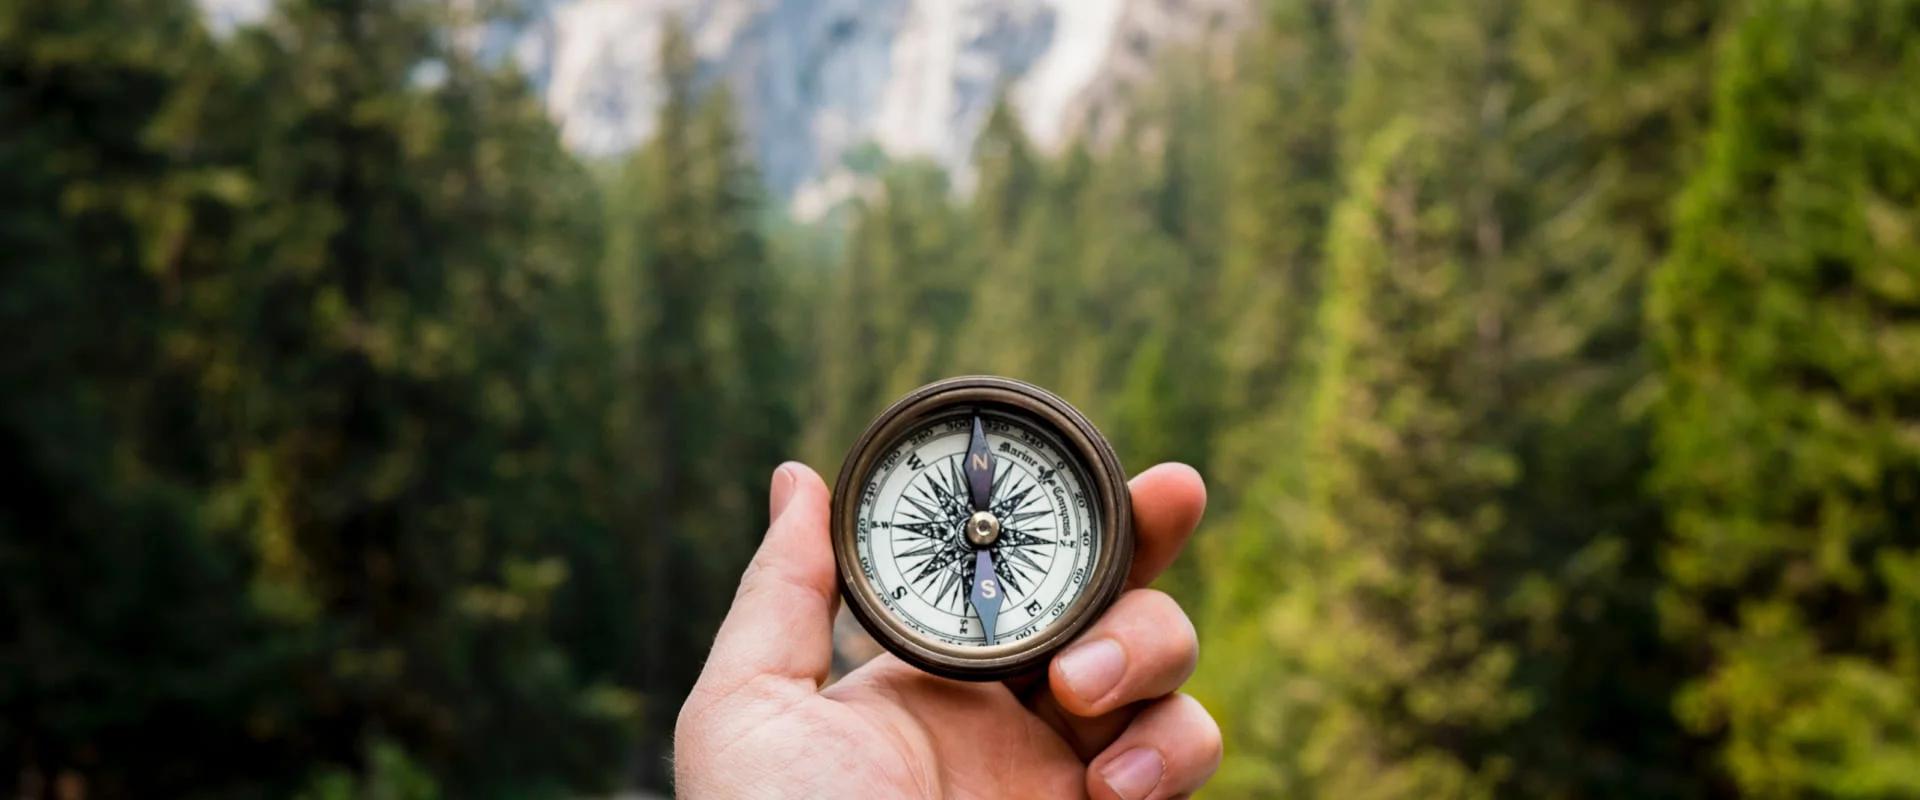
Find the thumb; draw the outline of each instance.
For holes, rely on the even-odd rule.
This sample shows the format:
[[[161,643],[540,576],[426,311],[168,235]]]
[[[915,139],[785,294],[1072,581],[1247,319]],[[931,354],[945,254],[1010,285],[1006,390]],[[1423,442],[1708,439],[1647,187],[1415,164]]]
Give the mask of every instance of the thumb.
[[[769,504],[771,521],[764,540],[743,575],[732,607],[720,628],[701,680],[706,690],[727,693],[759,676],[768,675],[809,682],[805,688],[816,689],[826,678],[831,662],[831,626],[837,606],[836,571],[829,538],[829,493],[823,480],[811,469],[797,462],[786,462],[775,471],[771,482]]]

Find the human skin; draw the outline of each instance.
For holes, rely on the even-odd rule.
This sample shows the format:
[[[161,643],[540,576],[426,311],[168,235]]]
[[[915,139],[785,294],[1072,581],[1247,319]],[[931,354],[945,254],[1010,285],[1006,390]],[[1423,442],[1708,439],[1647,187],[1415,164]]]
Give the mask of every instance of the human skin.
[[[771,524],[741,583],[698,682],[680,711],[675,738],[676,792],[682,798],[991,798],[1022,797],[1165,798],[1186,796],[1210,778],[1222,757],[1219,728],[1198,701],[1177,691],[1193,672],[1199,651],[1194,627],[1173,599],[1145,586],[1174,560],[1203,513],[1206,490],[1197,472],[1183,465],[1163,463],[1130,482],[1138,546],[1126,589],[1107,612],[1050,662],[1046,676],[1008,682],[966,683],[922,673],[889,654],[879,656],[830,685],[825,685],[831,660],[831,626],[839,601],[829,535],[829,491],[818,474],[792,461],[774,471],[769,502]]]

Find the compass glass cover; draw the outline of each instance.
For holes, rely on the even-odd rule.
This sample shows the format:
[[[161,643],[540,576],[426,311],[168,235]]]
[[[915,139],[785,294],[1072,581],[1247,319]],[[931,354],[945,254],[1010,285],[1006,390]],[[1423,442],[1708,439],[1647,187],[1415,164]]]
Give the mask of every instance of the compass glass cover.
[[[990,509],[999,522],[999,536],[990,547],[1004,598],[996,625],[997,644],[1010,644],[1047,630],[1086,592],[1099,553],[1098,519],[1086,472],[1057,437],[1021,418],[993,410],[955,412],[923,421],[887,445],[860,492],[855,512],[855,540],[861,572],[889,614],[924,638],[955,646],[986,646],[988,642],[969,600],[978,550],[966,538],[965,528],[972,514],[964,465],[975,415],[981,420],[993,458]]]

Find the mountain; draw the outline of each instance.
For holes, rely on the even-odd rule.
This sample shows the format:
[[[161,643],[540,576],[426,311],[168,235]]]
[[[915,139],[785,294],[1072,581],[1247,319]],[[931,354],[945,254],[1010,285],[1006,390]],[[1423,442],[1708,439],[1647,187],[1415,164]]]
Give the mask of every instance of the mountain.
[[[647,137],[658,98],[656,55],[660,34],[674,18],[689,30],[708,79],[727,83],[737,99],[769,189],[803,218],[816,216],[859,186],[858,164],[873,147],[890,158],[928,157],[952,170],[964,186],[973,142],[996,97],[1004,88],[1040,147],[1057,146],[1124,102],[1124,86],[1148,74],[1147,64],[1167,50],[1226,33],[1247,14],[1249,0],[566,0],[526,0],[512,23],[494,24],[475,38],[477,45],[516,61],[539,89],[567,144],[584,155],[605,156],[625,152]],[[267,0],[200,0],[216,27],[244,24],[266,12]]]

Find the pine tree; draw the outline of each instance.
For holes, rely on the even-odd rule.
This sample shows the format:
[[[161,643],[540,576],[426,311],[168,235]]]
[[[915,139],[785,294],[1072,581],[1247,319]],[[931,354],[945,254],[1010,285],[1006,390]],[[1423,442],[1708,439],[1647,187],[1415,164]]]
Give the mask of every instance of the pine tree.
[[[1063,319],[1057,307],[1070,271],[1050,245],[1060,240],[1061,211],[1069,206],[1049,202],[1049,178],[1042,157],[1036,153],[1004,92],[992,109],[974,148],[975,187],[966,209],[969,247],[961,254],[966,297],[961,302],[965,317],[955,337],[952,363],[935,365],[926,379],[952,374],[991,373],[1052,385],[1060,372]]]
[[[1223,265],[1218,291],[1221,338],[1223,426],[1215,470],[1223,479],[1215,496],[1226,508],[1237,504],[1236,487],[1263,473],[1276,444],[1298,440],[1286,417],[1297,412],[1302,353],[1315,309],[1315,287],[1329,212],[1337,199],[1339,154],[1336,124],[1348,64],[1342,27],[1355,12],[1335,2],[1279,2],[1266,4],[1261,24],[1240,45],[1237,71],[1227,89],[1234,99],[1224,116],[1228,145],[1235,158],[1226,192]],[[1257,546],[1266,536],[1234,536],[1234,546]]]
[[[1147,465],[1166,460],[1205,465],[1211,461],[1220,373],[1216,344],[1222,336],[1222,321],[1205,312],[1219,298],[1225,231],[1221,199],[1229,182],[1220,121],[1229,105],[1213,63],[1195,54],[1163,55],[1156,80],[1136,90],[1133,115],[1085,197],[1078,241],[1086,252],[1099,253],[1107,240],[1104,260],[1118,271],[1101,270],[1098,262],[1084,263],[1074,293],[1083,303],[1072,311],[1079,336],[1099,344],[1096,362],[1110,366],[1100,396],[1113,398],[1104,418],[1132,464]],[[1175,565],[1176,576],[1191,564]]]
[[[1306,441],[1305,402],[1311,382],[1307,363],[1329,215],[1339,192],[1338,112],[1346,86],[1347,42],[1343,32],[1357,12],[1338,2],[1278,2],[1264,4],[1259,25],[1239,45],[1236,71],[1227,87],[1234,100],[1222,117],[1234,163],[1226,190],[1223,256],[1216,301],[1220,371],[1217,434],[1207,466],[1211,527],[1194,547],[1204,591],[1196,605],[1196,623],[1213,647],[1233,652],[1259,651],[1274,646],[1266,611],[1287,557],[1275,528],[1298,525],[1304,482],[1313,464],[1301,451]],[[1228,791],[1272,790],[1270,762],[1282,744],[1273,728],[1283,709],[1273,706],[1270,669],[1205,658],[1194,689],[1209,702],[1229,741],[1251,743],[1248,758],[1230,757],[1217,782]]]
[[[855,204],[846,248],[819,321],[821,364],[816,404],[825,422],[815,428],[817,438],[809,447],[831,470],[866,424],[894,399],[931,378],[953,374],[954,367],[986,369],[955,335],[969,314],[969,287],[974,283],[965,243],[968,227],[950,200],[946,175],[933,164],[910,162],[887,167],[873,196]]]
[[[286,642],[248,605],[246,553],[201,526],[200,492],[210,479],[196,405],[194,369],[180,351],[183,287],[211,267],[204,245],[236,181],[202,146],[200,106],[220,80],[218,60],[190,4],[171,0],[125,3],[0,2],[0,227],[0,323],[11,343],[0,351],[0,445],[7,453],[0,499],[0,671],[0,770],[14,791],[32,795],[63,788],[106,796],[260,790],[285,749],[256,741],[241,716],[287,667]],[[205,768],[208,750],[234,760],[217,772]]]
[[[634,618],[646,621],[632,676],[646,706],[639,777],[643,783],[663,784],[677,700],[690,688],[701,664],[685,654],[705,652],[730,596],[712,587],[732,585],[763,529],[765,482],[791,442],[793,411],[785,404],[791,356],[776,335],[772,307],[778,278],[769,267],[759,231],[757,178],[745,159],[729,96],[723,91],[700,92],[695,58],[684,32],[674,25],[663,39],[661,55],[666,92],[652,139],[626,163],[611,212],[607,275],[609,285],[627,287],[612,313],[630,320],[631,338],[622,343],[631,401],[619,413],[616,431],[631,462],[633,492],[618,514],[616,528],[629,538],[637,606]]]
[[[1671,586],[1662,603],[1674,644],[1699,659],[1700,673],[1675,704],[1687,726],[1717,742],[1720,768],[1735,791],[1753,797],[1906,797],[1920,792],[1920,441],[1915,436],[1920,394],[1920,257],[1914,213],[1920,204],[1920,58],[1911,41],[1920,24],[1920,4],[1894,1],[1858,3],[1764,0],[1738,16],[1715,84],[1713,125],[1703,162],[1681,202],[1674,252],[1660,270],[1651,305],[1668,389],[1659,409],[1659,482],[1668,498],[1677,541],[1665,560]]]
[[[973,165],[977,173],[973,195],[973,231],[990,266],[994,257],[1004,255],[1015,246],[1031,223],[1028,213],[1040,200],[1043,180],[1040,161],[1004,91],[994,104],[974,146]]]
[[[1321,293],[1311,334],[1296,344],[1310,381],[1275,421],[1284,450],[1235,525],[1239,539],[1279,530],[1264,558],[1231,561],[1229,589],[1209,619],[1245,619],[1228,633],[1243,649],[1251,636],[1280,654],[1265,690],[1244,671],[1202,678],[1253,698],[1237,700],[1227,726],[1280,762],[1230,764],[1222,777],[1247,790],[1344,797],[1631,794],[1693,792],[1684,743],[1665,712],[1678,665],[1638,655],[1658,646],[1648,598],[1660,529],[1651,499],[1639,491],[1647,437],[1631,403],[1647,372],[1635,337],[1639,290],[1662,232],[1636,202],[1663,184],[1618,172],[1624,162],[1659,167],[1646,148],[1657,129],[1687,119],[1696,94],[1683,85],[1621,104],[1643,63],[1698,58],[1699,9],[1679,6],[1666,19],[1517,2],[1475,5],[1374,3],[1351,23],[1353,72],[1339,111],[1342,198],[1330,218],[1322,271],[1304,284]],[[1245,611],[1250,587],[1266,586],[1277,597]],[[1584,51],[1562,44],[1597,29]],[[1596,667],[1641,658],[1630,671]]]
[[[628,704],[602,673],[583,679],[548,631],[555,599],[576,571],[590,581],[593,539],[603,531],[560,471],[579,459],[545,390],[560,368],[549,348],[591,333],[556,331],[546,320],[578,279],[574,266],[591,247],[555,221],[575,214],[583,177],[565,163],[523,85],[480,68],[438,36],[442,9],[426,4],[290,3],[233,42],[234,89],[222,97],[212,136],[249,179],[218,242],[223,269],[195,283],[186,296],[197,324],[191,338],[216,435],[209,450],[220,478],[209,498],[208,520],[220,534],[246,541],[254,555],[253,602],[299,645],[300,663],[285,680],[318,702],[271,701],[251,713],[256,735],[295,747],[318,785],[376,775],[393,760],[450,791],[515,793],[598,784],[619,744]],[[513,746],[514,733],[534,728],[567,731],[536,746]]]

